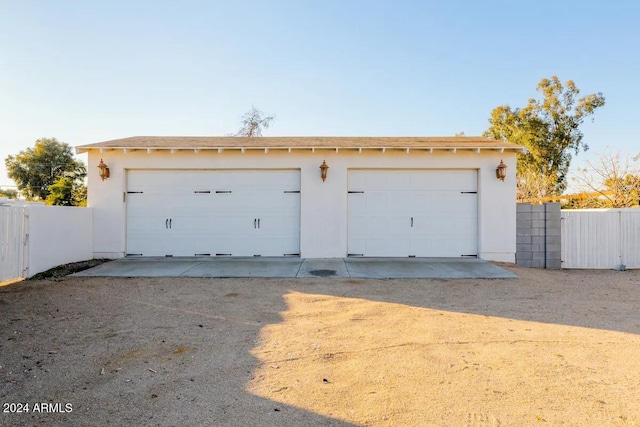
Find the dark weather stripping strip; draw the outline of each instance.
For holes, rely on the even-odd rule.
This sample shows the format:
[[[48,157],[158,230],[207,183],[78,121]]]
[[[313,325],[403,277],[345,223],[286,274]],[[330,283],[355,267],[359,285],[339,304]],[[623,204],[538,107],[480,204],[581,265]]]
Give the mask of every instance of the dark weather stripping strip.
[[[216,253],[215,256],[230,256],[233,254],[229,253]]]
[[[123,192],[123,202],[126,202],[126,194],[143,194],[143,192],[141,191],[128,191],[126,192],[127,193]]]
[[[211,256],[211,254],[209,253],[198,253],[194,254],[194,256]]]
[[[144,254],[140,253],[128,253],[126,254],[127,258],[129,256],[141,256]]]

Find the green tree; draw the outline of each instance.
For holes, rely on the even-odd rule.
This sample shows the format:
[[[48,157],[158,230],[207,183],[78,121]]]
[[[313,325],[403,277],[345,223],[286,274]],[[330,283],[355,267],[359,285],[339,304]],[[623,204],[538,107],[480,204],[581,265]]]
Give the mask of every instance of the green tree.
[[[45,201],[48,205],[70,206],[74,206],[73,193],[73,179],[66,177],[61,177],[48,187],[49,193]]]
[[[86,168],[83,163],[73,158],[73,152],[70,146],[53,138],[43,138],[37,140],[34,147],[19,152],[16,156],[10,155],[5,160],[8,176],[16,182],[18,188],[27,200],[36,200],[45,201],[50,193],[50,187],[61,178],[69,178],[75,187],[83,186],[83,180],[86,176]]]
[[[74,204],[75,206],[86,207],[87,205],[87,187],[84,183],[78,184],[76,183],[73,190]]]
[[[69,177],[61,177],[53,184],[49,186],[49,194],[45,201],[47,205],[70,206],[86,206],[86,187],[84,184],[80,184]]]
[[[10,199],[14,199],[18,197],[18,192],[17,190],[2,188],[0,188],[0,197],[5,197]]]
[[[585,119],[593,114],[595,110],[605,105],[605,98],[601,93],[593,94],[578,98],[579,90],[573,81],[569,80],[563,85],[555,75],[551,79],[543,78],[535,88],[542,94],[542,99],[530,99],[525,107],[512,109],[508,104],[494,108],[489,119],[490,127],[483,135],[527,146],[528,153],[518,157],[517,171],[522,177],[518,181],[519,187],[527,184],[526,175],[540,175],[548,179],[548,185],[537,191],[537,198],[560,194],[566,189],[568,173],[573,154],[577,155],[581,149],[586,151],[589,147],[583,141],[583,134],[580,128]],[[525,193],[533,192],[528,189]]]
[[[267,129],[275,118],[275,116],[264,116],[264,113],[254,106],[252,106],[250,110],[241,117],[241,127],[236,136],[253,137],[257,137],[262,136],[262,129]]]

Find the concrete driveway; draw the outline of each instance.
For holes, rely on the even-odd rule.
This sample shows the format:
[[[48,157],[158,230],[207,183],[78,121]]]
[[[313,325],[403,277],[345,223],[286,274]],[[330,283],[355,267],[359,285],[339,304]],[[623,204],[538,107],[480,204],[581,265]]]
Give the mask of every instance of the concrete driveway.
[[[216,278],[239,277],[278,277],[282,278],[311,277],[371,278],[376,279],[411,278],[500,279],[517,277],[516,275],[487,261],[474,258],[345,258],[323,259],[305,259],[293,257],[225,258],[197,257],[132,257],[115,260],[75,274],[73,276],[94,277],[200,277]]]

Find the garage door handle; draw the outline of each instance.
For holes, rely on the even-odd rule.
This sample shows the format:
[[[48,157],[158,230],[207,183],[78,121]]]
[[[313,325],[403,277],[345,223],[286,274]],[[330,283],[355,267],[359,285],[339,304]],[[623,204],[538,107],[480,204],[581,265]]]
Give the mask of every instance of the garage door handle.
[[[168,229],[168,221],[170,220],[166,219],[165,222],[165,228]]]
[[[413,227],[414,219],[412,216],[410,221],[411,223],[411,227]]]
[[[171,230],[172,226],[172,219],[169,219],[169,227]]]
[[[260,219],[258,219],[258,228],[260,228]]]
[[[254,219],[254,229],[257,228],[257,219]]]

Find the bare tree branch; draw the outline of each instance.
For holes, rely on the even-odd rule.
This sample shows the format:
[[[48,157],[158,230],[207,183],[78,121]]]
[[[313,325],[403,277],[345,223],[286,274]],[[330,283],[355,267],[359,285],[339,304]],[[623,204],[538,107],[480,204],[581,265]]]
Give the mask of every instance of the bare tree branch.
[[[614,153],[610,152],[599,156],[597,162],[586,161],[584,168],[579,169],[573,175],[572,179],[578,183],[582,191],[597,195],[580,200],[574,201],[572,207],[577,208],[591,208],[595,207],[610,208],[617,208],[638,206],[640,202],[640,158],[627,156],[621,160],[619,152]]]
[[[257,137],[262,136],[262,130],[267,129],[275,118],[275,116],[264,116],[264,113],[252,105],[251,109],[241,117],[241,127],[235,136],[250,137]]]

